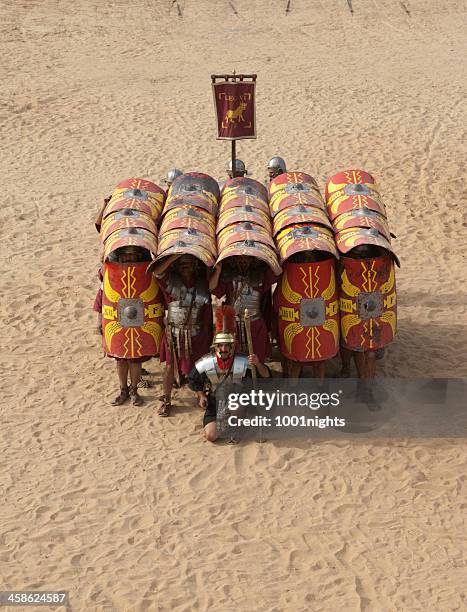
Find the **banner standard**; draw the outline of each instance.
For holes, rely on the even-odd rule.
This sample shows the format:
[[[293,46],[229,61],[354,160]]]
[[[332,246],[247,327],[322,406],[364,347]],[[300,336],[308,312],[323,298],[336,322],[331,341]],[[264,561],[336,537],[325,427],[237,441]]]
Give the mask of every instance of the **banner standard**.
[[[217,122],[218,139],[232,140],[247,139],[256,139],[255,95],[256,75],[212,75],[212,83]],[[216,79],[225,79],[219,81]]]

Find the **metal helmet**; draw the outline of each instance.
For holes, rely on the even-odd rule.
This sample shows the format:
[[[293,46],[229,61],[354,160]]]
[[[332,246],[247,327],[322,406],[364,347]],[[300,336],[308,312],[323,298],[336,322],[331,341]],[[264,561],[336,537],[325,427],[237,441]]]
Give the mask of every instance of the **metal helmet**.
[[[235,159],[235,176],[244,176],[246,173],[246,169],[245,165],[243,161],[239,159]],[[232,177],[232,160],[230,160],[227,167],[227,171],[230,177]]]
[[[273,156],[269,161],[267,166],[269,173],[269,175],[274,177],[286,172],[286,164],[284,159],[278,156]]]
[[[175,179],[183,174],[183,171],[177,168],[172,168],[167,172],[167,176],[165,182],[170,185],[172,184]]]

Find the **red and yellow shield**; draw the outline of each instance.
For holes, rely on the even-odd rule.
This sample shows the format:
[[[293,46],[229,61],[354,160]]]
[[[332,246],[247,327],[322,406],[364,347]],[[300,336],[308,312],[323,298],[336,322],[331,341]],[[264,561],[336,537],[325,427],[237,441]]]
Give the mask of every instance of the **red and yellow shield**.
[[[305,251],[314,251],[318,250],[328,252],[337,258],[339,257],[334,239],[333,233],[325,227],[317,225],[302,225],[290,226],[281,231],[276,237],[276,241],[279,252],[281,263],[285,262],[294,254]]]
[[[182,242],[186,245],[191,247],[199,245],[208,251],[214,259],[217,257],[217,251],[214,237],[208,235],[195,229],[181,229],[179,228],[160,235],[158,247],[158,256],[167,250],[178,245]]]
[[[324,210],[307,206],[295,206],[293,207],[284,209],[275,216],[273,220],[273,235],[275,236],[282,230],[291,225],[306,224],[315,224],[322,225],[332,230],[332,226]]]
[[[244,206],[236,208],[228,209],[222,212],[218,218],[216,232],[218,233],[228,226],[230,225],[247,222],[262,226],[270,235],[272,234],[271,221],[269,215],[262,211],[249,206]]]
[[[210,215],[214,217],[217,215],[218,203],[213,198],[212,194],[207,193],[196,193],[174,196],[170,196],[167,200],[163,212],[164,216],[169,212],[173,210],[177,210],[185,206],[197,207],[198,208],[207,211]]]
[[[156,222],[160,216],[165,198],[165,191],[153,182],[142,179],[132,178],[120,182],[112,193],[112,197],[104,212],[104,217],[113,212],[126,208],[139,210],[151,216]]]
[[[172,184],[169,197],[164,212],[175,207],[174,205],[170,204],[170,208],[166,208],[173,199],[186,199],[186,202],[207,210],[215,215],[220,197],[219,187],[217,181],[205,173],[189,172],[177,177]],[[204,205],[200,204],[204,201]]]
[[[194,223],[192,227],[201,231],[203,227],[208,235],[215,234],[215,219],[210,213],[203,209],[189,205],[183,205],[167,212],[164,216],[161,226],[161,234],[163,225],[166,230],[176,229],[180,227],[191,227],[190,222],[193,221]],[[205,228],[206,225],[210,225],[210,229]],[[187,224],[185,225],[185,220]]]
[[[219,209],[220,214],[224,211],[236,208],[245,206],[249,206],[256,210],[260,210],[269,216],[269,207],[266,201],[255,196],[251,195],[238,195],[236,194],[231,197],[222,198],[221,203]]]
[[[162,204],[160,204],[156,201],[151,199],[145,199],[137,197],[131,198],[125,197],[123,195],[112,197],[105,209],[103,216],[104,218],[113,213],[122,210],[126,210],[130,209],[139,211],[151,217],[156,223],[160,217],[162,208]]]
[[[332,257],[326,260],[314,263],[284,263],[283,273],[277,287],[278,329],[281,352],[288,359],[300,362],[311,362],[327,360],[335,356],[339,349],[339,312],[335,270],[336,259]]]
[[[362,259],[355,259],[347,257],[341,257],[340,297],[339,302],[341,317],[341,336],[343,346],[351,350],[362,352],[382,348],[392,341],[396,332],[397,320],[397,308],[395,274],[394,262],[389,255],[381,257]]]
[[[123,209],[112,213],[105,218],[102,224],[100,233],[103,243],[114,232],[126,228],[133,227],[145,229],[157,236],[157,231],[155,222],[150,216],[135,209]]]
[[[268,190],[263,184],[256,180],[248,177],[236,177],[226,181],[222,190],[222,199],[228,200],[233,197],[244,195],[253,196],[267,203],[268,199]]]
[[[269,199],[273,198],[275,194],[287,188],[287,186],[296,185],[300,185],[297,190],[304,192],[316,191],[319,192],[316,181],[312,176],[302,172],[289,172],[283,173],[273,179],[268,186]],[[293,188],[291,192],[293,192]]]
[[[335,232],[339,232],[345,229],[360,227],[362,228],[375,229],[389,241],[391,240],[390,230],[386,218],[377,212],[373,210],[365,208],[361,208],[344,213],[335,219],[333,223]]]
[[[341,214],[354,210],[366,208],[377,212],[386,217],[386,210],[378,191],[373,177],[369,174],[361,170],[348,170],[335,175],[328,180],[326,186],[326,203],[329,217],[332,221]]]
[[[153,233],[145,229],[133,227],[118,230],[109,235],[104,245],[104,260],[106,260],[112,252],[121,247],[131,246],[135,246],[143,248],[155,255],[157,251],[157,238]]]
[[[214,223],[211,217],[209,215],[209,220],[204,219],[201,215],[197,215],[196,212],[188,215],[186,210],[176,210],[169,213],[165,216],[160,228],[160,234],[162,235],[167,232],[178,229],[193,229],[203,233],[213,238],[215,237]],[[170,213],[175,212],[176,214],[169,217]],[[190,206],[190,213],[193,209]]]
[[[118,263],[104,263],[104,281],[102,309],[103,345],[105,351],[109,356],[131,359],[148,356],[154,356],[159,353],[164,315],[163,297],[157,282],[151,274],[146,273],[147,263],[122,264]]]
[[[275,250],[275,245],[273,240],[269,233],[261,226],[247,222],[237,224],[228,226],[218,234],[218,249],[220,253],[225,248],[236,242],[247,240],[263,243]]]
[[[230,257],[243,256],[248,256],[265,262],[274,273],[275,275],[279,275],[282,269],[278,262],[275,250],[263,243],[250,240],[244,240],[241,242],[235,242],[225,247],[219,254],[216,264]]]
[[[393,250],[391,243],[377,230],[373,228],[352,227],[338,232],[335,236],[337,247],[340,253],[346,254],[353,248],[363,245],[371,245],[380,247],[391,253],[394,260],[400,268],[399,261]]]

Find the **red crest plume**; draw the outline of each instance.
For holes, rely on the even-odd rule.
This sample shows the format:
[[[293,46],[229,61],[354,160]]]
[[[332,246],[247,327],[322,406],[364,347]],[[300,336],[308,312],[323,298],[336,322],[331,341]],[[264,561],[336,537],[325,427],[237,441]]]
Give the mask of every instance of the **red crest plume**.
[[[232,306],[228,305],[223,305],[222,307],[218,307],[215,312],[215,325],[216,333],[224,332],[225,333],[235,334],[235,310]]]

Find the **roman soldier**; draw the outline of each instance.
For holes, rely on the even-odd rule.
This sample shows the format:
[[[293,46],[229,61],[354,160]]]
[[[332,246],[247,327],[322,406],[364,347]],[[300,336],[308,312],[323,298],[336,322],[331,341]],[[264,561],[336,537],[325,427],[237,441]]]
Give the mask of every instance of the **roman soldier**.
[[[166,192],[168,195],[171,186],[174,180],[179,176],[183,175],[183,171],[177,168],[172,168],[167,172],[166,179],[164,179],[165,184],[166,182],[167,188]]]
[[[218,259],[209,283],[209,289],[218,298],[226,297],[228,304],[234,307],[236,318],[236,327],[237,349],[241,352],[248,352],[244,316],[245,308],[250,312],[254,351],[263,363],[270,355],[271,351],[269,335],[272,310],[271,288],[281,271],[275,250],[266,189],[260,182],[247,177],[238,177],[228,180],[223,190],[216,227],[217,233]]]
[[[246,353],[248,349],[244,317],[245,309],[248,309],[250,316],[254,351],[263,363],[271,354],[271,348],[269,332],[272,310],[271,287],[278,280],[278,275],[265,262],[247,255],[242,256],[231,257],[224,261],[217,264],[209,283],[209,290],[218,298],[225,296],[228,304],[233,306],[235,311],[237,348],[240,352]]]
[[[235,177],[242,177],[246,175],[247,173],[246,167],[244,162],[240,159],[235,159]],[[232,160],[230,160],[227,165],[227,172],[230,179],[234,177],[232,165]]]
[[[138,393],[137,388],[141,378],[142,363],[150,359],[159,352],[163,309],[159,299],[160,293],[158,285],[146,271],[147,264],[151,259],[150,255],[153,239],[149,232],[147,238],[137,236],[136,231],[134,240],[136,244],[125,245],[126,237],[122,236],[119,241],[125,246],[108,246],[105,252],[102,289],[99,290],[94,307],[98,314],[98,325],[100,322],[104,350],[107,356],[115,358],[120,386],[120,393],[111,403],[115,406],[121,405],[131,398],[134,406],[141,406],[143,399]],[[128,387],[128,376],[131,382]]]
[[[350,376],[350,362],[353,355],[359,378],[372,380],[375,376],[377,359],[382,356],[385,347],[392,342],[397,330],[397,302],[395,272],[395,265],[400,266],[390,241],[394,236],[389,229],[385,207],[373,176],[362,169],[351,169],[337,173],[328,180],[326,186],[326,201],[328,214],[332,224],[340,257],[338,272],[340,291],[339,303],[341,316],[341,338],[342,376]]]
[[[271,376],[269,368],[261,362],[256,354],[247,355],[235,353],[235,310],[230,306],[225,305],[216,309],[216,332],[211,351],[198,360],[189,375],[189,387],[197,394],[200,407],[206,409],[203,420],[204,434],[208,441],[214,442],[218,438],[217,419],[216,394],[222,385],[228,382],[240,382],[246,378],[251,377],[253,371],[263,378],[267,378]]]
[[[237,158],[235,161],[235,177],[243,177],[247,174],[247,170],[245,164],[242,160]],[[226,168],[227,174],[230,179],[234,178],[233,168],[232,163],[232,159],[227,163]],[[221,193],[226,181],[220,181],[219,184],[219,188]]]
[[[156,260],[149,267],[158,279],[166,300],[167,309],[165,333],[162,342],[160,361],[166,364],[163,382],[163,391],[158,411],[160,416],[168,417],[171,410],[171,395],[174,381],[180,386],[198,359],[209,350],[212,337],[212,317],[211,296],[208,289],[207,270],[215,264],[217,252],[214,237],[215,220],[219,198],[218,184],[213,178],[203,173],[189,172],[175,177],[163,210],[163,218]]]
[[[163,292],[167,306],[166,327],[161,341],[160,361],[166,365],[163,377],[163,394],[160,399],[158,414],[164,417],[169,416],[172,409],[171,400],[172,388],[175,381],[180,386],[193,367],[195,361],[208,351],[212,338],[212,315],[211,298],[208,288],[206,267],[199,259],[189,254],[182,255],[174,254],[169,256],[156,266],[153,271]]]
[[[269,183],[275,178],[281,174],[286,173],[286,164],[283,158],[277,156],[273,156],[269,161],[267,167],[269,178]]]
[[[310,366],[314,377],[325,378],[325,363],[337,354],[339,347],[339,321],[338,288],[336,281],[335,266],[339,258],[330,222],[324,209],[324,203],[314,178],[302,172],[281,173],[269,183],[269,203],[273,219],[273,231],[283,271],[274,295],[274,306],[276,326],[275,332],[282,354],[282,367],[284,375],[293,378],[298,377],[304,366]]]

